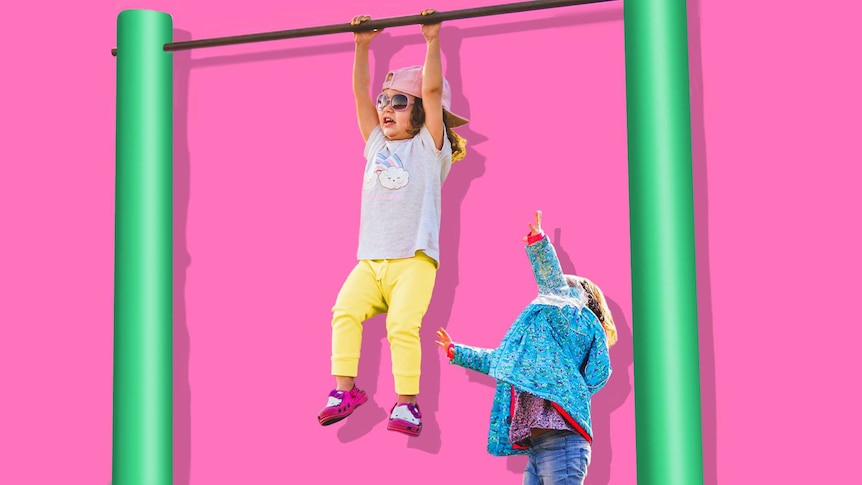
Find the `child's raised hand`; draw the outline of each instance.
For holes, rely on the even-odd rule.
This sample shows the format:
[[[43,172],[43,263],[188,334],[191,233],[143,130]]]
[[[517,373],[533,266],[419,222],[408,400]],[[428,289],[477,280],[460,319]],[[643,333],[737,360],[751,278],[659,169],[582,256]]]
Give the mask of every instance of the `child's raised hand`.
[[[438,38],[440,32],[441,24],[439,21],[438,23],[428,24],[421,24],[421,30],[424,37],[427,41]],[[434,14],[437,11],[433,9],[426,9],[421,12],[421,15],[426,16]]]
[[[530,229],[529,235],[522,238],[525,243],[528,239],[530,237],[538,235],[543,234],[543,231],[541,227],[542,211],[537,209],[534,216],[534,223],[528,225]]]
[[[441,328],[436,332],[436,334],[439,340],[436,341],[437,345],[441,347],[445,351],[443,352],[448,352],[449,346],[453,343],[451,338],[445,329]]]
[[[366,44],[370,43],[372,39],[377,35],[384,29],[376,29],[372,30],[359,32],[354,32],[354,39],[357,44]],[[371,19],[371,17],[367,15],[359,15],[352,18],[350,22],[350,25],[356,26]]]

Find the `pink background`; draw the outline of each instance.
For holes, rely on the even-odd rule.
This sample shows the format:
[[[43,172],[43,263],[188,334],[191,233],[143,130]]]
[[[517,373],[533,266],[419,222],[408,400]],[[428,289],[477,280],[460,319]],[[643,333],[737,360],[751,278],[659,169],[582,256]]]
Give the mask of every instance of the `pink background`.
[[[329,390],[330,307],[355,258],[363,145],[356,126],[350,85],[352,34],[181,52],[175,55],[175,479],[176,485],[324,483],[520,483],[525,458],[495,458],[484,452],[493,381],[446,364],[433,345],[433,331],[441,325],[465,343],[494,347],[534,290],[520,239],[536,207],[545,210],[545,226],[560,247],[564,269],[590,276],[605,290],[616,318],[621,341],[611,352],[615,374],[592,404],[596,437],[588,485],[632,484],[636,482],[631,300],[622,5],[618,2],[446,23],[442,35],[445,74],[454,87],[454,110],[472,119],[461,132],[469,141],[469,157],[455,166],[444,188],[442,259],[434,300],[425,321],[421,404],[427,428],[418,440],[385,431],[385,417],[395,398],[382,318],[367,323],[359,381],[372,400],[346,422],[322,429],[314,419]],[[689,18],[705,483],[850,483],[857,474],[859,411],[857,357],[861,320],[854,307],[860,292],[860,94],[858,2],[805,3],[689,0]],[[125,9],[150,8],[172,13],[176,41],[340,23],[361,12],[380,18],[414,14],[429,6],[445,11],[495,2],[266,1],[121,1],[9,3],[0,17],[4,72],[0,106],[0,484],[109,484],[111,473],[111,435],[114,159],[116,14]],[[422,63],[425,48],[417,26],[388,29],[373,44],[373,85],[378,86],[387,68]]]

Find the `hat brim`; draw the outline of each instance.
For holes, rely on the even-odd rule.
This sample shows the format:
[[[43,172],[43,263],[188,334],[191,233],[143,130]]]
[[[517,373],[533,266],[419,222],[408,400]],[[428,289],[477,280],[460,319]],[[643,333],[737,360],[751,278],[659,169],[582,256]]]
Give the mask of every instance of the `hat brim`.
[[[461,126],[466,124],[470,121],[468,119],[461,117],[450,112],[444,108],[443,110],[444,116],[444,122],[449,128],[453,128]]]

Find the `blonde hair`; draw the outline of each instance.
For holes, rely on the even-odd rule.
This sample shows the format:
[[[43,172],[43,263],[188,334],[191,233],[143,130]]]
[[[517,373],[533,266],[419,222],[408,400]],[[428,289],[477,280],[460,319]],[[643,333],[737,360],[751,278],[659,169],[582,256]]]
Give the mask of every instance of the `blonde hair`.
[[[464,158],[466,154],[466,146],[467,140],[461,136],[452,129],[447,126],[446,129],[448,138],[452,146],[453,153],[452,156],[452,164]]]
[[[569,287],[580,287],[585,291],[587,298],[587,306],[597,317],[607,337],[608,347],[613,346],[618,340],[617,332],[612,315],[605,298],[599,287],[589,279],[579,276],[566,274],[565,279]]]

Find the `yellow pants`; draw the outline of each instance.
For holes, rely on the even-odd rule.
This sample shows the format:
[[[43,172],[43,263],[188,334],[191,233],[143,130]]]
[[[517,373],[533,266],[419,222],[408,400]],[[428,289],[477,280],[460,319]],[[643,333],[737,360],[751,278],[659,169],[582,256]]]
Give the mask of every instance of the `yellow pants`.
[[[349,274],[338,295],[333,309],[332,330],[332,375],[337,376],[357,377],[364,321],[378,314],[386,313],[386,329],[390,348],[395,388],[396,393],[402,395],[415,395],[419,393],[419,383],[421,368],[420,328],[422,319],[428,308],[436,279],[437,263],[423,252],[418,251],[413,258],[380,260],[361,260]]]

